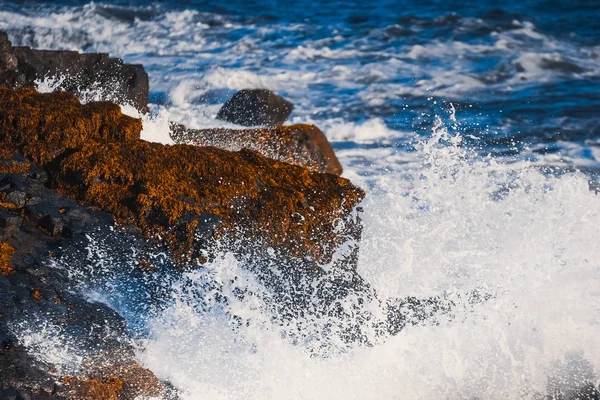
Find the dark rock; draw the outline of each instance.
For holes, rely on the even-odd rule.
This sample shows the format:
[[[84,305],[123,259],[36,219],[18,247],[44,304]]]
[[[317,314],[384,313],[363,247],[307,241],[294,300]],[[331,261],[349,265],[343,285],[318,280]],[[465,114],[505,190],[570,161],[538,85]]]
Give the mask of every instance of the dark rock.
[[[61,236],[70,237],[70,228],[66,227],[62,219],[46,215],[38,220],[37,227],[46,233],[53,236]]]
[[[262,89],[245,89],[236,93],[222,106],[217,115],[217,119],[245,126],[274,126],[279,125],[286,121],[293,109],[293,105],[281,97],[268,90]]]
[[[0,210],[0,227],[5,228],[17,228],[22,224],[23,220],[21,216],[6,212],[2,210]]]
[[[220,128],[199,130],[187,129],[183,125],[171,124],[171,137],[176,143],[191,144],[198,146],[212,146],[230,151],[239,151],[244,148],[258,152],[269,158],[308,168],[312,171],[340,175],[343,171],[342,167],[325,135],[316,126],[302,124],[262,129],[247,129],[241,130]]]
[[[16,56],[13,52],[8,37],[5,33],[0,31],[0,71],[16,71],[18,67],[18,60]]]
[[[35,193],[41,201],[32,209],[37,213],[45,212],[44,216],[38,221],[31,212],[13,208],[7,203],[0,203],[0,256],[0,399],[131,399],[142,397],[175,398],[175,392],[166,384],[135,362],[129,332],[122,317],[105,305],[90,301],[81,290],[79,281],[71,278],[64,270],[51,267],[49,261],[60,259],[64,247],[68,248],[70,254],[83,254],[87,253],[88,233],[100,230],[110,232],[114,229],[112,216],[86,208],[46,187],[28,173],[8,173],[2,179],[4,189],[21,193],[28,197]],[[23,331],[34,331],[49,326],[60,326],[60,335],[54,338],[49,330],[47,340],[68,341],[70,348],[76,347],[85,354],[80,375],[60,375],[53,366],[42,362],[20,344],[19,338]],[[0,147],[0,162],[18,159],[18,155],[11,155],[3,141]],[[50,236],[39,230],[40,225],[55,236]],[[68,224],[70,232],[69,236],[65,234]],[[82,261],[86,257],[76,256]]]
[[[108,57],[108,54],[98,53],[83,54],[73,51],[47,50],[38,50],[27,47],[13,47],[4,32],[0,32],[0,86],[4,85],[12,88],[33,87],[36,81],[47,77],[52,78],[63,79],[58,88],[64,90],[75,93],[88,90],[99,90],[104,99],[131,105],[143,112],[147,111],[149,87],[148,76],[142,65],[136,65],[124,64],[122,60]]]
[[[31,206],[40,204],[42,200],[40,197],[34,197],[36,196],[32,197],[26,201],[26,205],[27,205]]]
[[[5,200],[7,202],[15,205],[21,207],[25,205],[26,203],[26,195],[24,192],[15,190],[15,191],[10,192],[6,195]]]

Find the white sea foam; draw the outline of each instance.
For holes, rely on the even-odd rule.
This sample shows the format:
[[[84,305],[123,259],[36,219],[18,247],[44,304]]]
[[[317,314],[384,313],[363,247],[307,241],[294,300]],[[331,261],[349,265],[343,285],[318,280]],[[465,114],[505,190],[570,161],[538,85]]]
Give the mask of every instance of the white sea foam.
[[[319,121],[316,123],[325,133],[329,140],[334,141],[353,141],[359,143],[368,143],[385,141],[388,142],[407,134],[388,128],[381,118],[373,118],[361,123],[346,122],[341,119],[335,119]],[[293,121],[300,123],[300,118]]]
[[[47,76],[41,79],[36,79],[34,82],[36,90],[41,93],[50,93],[56,91],[64,81],[66,78],[63,76],[58,77],[56,76]]]
[[[239,69],[229,69],[218,67],[207,72],[204,76],[203,81],[211,88],[225,88],[233,90],[237,90],[249,88],[262,88],[276,91],[281,90],[292,90],[305,89],[309,83],[314,83],[318,78],[315,73],[296,71],[268,71],[258,74],[247,70]]]
[[[140,136],[142,140],[165,144],[173,144],[170,133],[171,132],[169,115],[168,110],[162,109],[155,115],[142,115],[143,128]]]
[[[468,99],[478,92],[492,90],[491,85],[501,92],[541,82],[549,82],[564,78],[565,74],[577,79],[599,76],[600,68],[596,60],[597,46],[577,47],[571,43],[542,33],[530,22],[513,21],[513,29],[492,31],[483,43],[436,39],[423,43],[406,45],[395,51],[375,50],[368,38],[358,37],[349,39],[337,33],[325,38],[305,41],[290,48],[288,41],[299,32],[305,32],[312,28],[304,24],[279,24],[271,26],[245,26],[252,32],[234,40],[226,39],[242,26],[220,15],[188,10],[166,12],[150,7],[127,8],[127,12],[144,12],[153,15],[148,21],[142,18],[124,19],[107,16],[103,5],[92,3],[80,7],[50,8],[51,11],[25,13],[0,11],[0,29],[7,29],[15,44],[44,48],[107,52],[114,56],[123,57],[129,62],[143,63],[150,72],[151,86],[154,91],[171,92],[191,79],[200,82],[199,90],[222,89],[237,90],[250,87],[258,87],[284,92],[297,106],[296,113],[309,116],[314,110],[314,100],[304,104],[308,87],[315,84],[334,85],[337,89],[362,88],[357,97],[376,106],[403,95],[426,96],[433,94],[454,99]],[[488,82],[495,79],[495,70],[484,72],[481,77],[473,73],[469,64],[495,58],[502,61],[498,67],[506,71],[497,84]],[[463,24],[482,24],[476,20],[464,19]]]
[[[487,301],[455,310],[454,318],[434,326],[411,327],[371,347],[356,347],[339,356],[313,357],[299,345],[293,345],[281,335],[279,326],[271,324],[258,295],[253,301],[233,302],[230,308],[218,308],[206,313],[199,313],[188,291],[175,290],[175,303],[150,324],[151,334],[139,355],[147,366],[185,391],[186,398],[311,399],[479,398],[492,399],[529,399],[558,385],[569,389],[587,380],[596,385],[600,368],[599,312],[600,260],[596,242],[600,223],[600,197],[589,190],[587,177],[579,173],[547,177],[531,167],[498,165],[493,159],[470,159],[472,155],[456,146],[460,138],[439,124],[430,140],[422,145],[421,170],[397,167],[392,173],[380,176],[364,201],[364,231],[358,271],[385,297],[430,296],[477,290],[493,295]],[[212,264],[225,296],[241,283],[230,284],[235,276],[258,293],[265,290],[229,256]],[[252,324],[234,327],[226,316],[231,310],[251,320]],[[188,284],[201,281],[200,275],[188,275]],[[573,373],[573,364],[581,368],[578,374]],[[454,296],[456,306],[465,301]]]
[[[37,361],[51,366],[55,368],[55,372],[63,375],[76,374],[80,371],[85,355],[85,351],[82,346],[69,335],[65,333],[64,329],[59,325],[46,320],[43,318],[35,318],[30,316],[29,318],[24,318],[22,322],[15,324],[12,328],[13,334],[17,337],[19,342]]]
[[[311,60],[324,58],[327,59],[340,59],[344,58],[349,59],[354,59],[361,54],[358,50],[333,50],[327,47],[310,47],[300,46],[295,49],[291,50],[286,57],[286,61],[291,62],[299,60]]]

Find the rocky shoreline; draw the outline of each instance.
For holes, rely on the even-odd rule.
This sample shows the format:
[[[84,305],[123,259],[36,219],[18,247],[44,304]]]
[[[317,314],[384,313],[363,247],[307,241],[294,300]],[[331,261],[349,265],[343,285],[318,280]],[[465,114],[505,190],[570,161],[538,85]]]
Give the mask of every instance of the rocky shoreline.
[[[116,102],[133,105],[141,112],[147,111],[148,78],[142,66],[132,66],[102,54],[85,54],[12,47],[5,33],[0,32],[0,399],[92,399],[179,398],[176,388],[139,364],[137,343],[146,333],[130,325],[131,321],[166,307],[172,297],[171,285],[189,271],[203,271],[217,264],[224,253],[230,254],[269,293],[268,306],[274,324],[294,326],[291,341],[304,340],[309,334],[298,321],[326,321],[325,336],[311,351],[328,353],[328,339],[340,346],[373,345],[373,339],[397,334],[408,324],[435,323],[437,316],[451,317],[452,303],[440,297],[425,299],[381,299],[357,271],[364,191],[341,176],[342,168],[324,133],[312,125],[282,125],[294,107],[289,102],[265,90],[247,90],[228,101],[216,117],[245,126],[240,129],[227,128],[194,130],[171,122],[172,146],[141,140],[142,121],[123,114]],[[57,91],[38,93],[34,86],[49,76],[60,76]],[[106,87],[106,100],[82,103],[76,95]],[[99,298],[94,288],[111,286],[113,299]],[[229,294],[241,301],[254,294],[241,289]],[[244,323],[244,317],[231,313],[231,327]],[[485,301],[486,296],[471,292],[470,301]],[[215,301],[225,306],[231,299],[219,294]],[[127,310],[114,307],[115,303],[127,303]],[[199,300],[199,309],[214,307]]]
[[[302,284],[330,274],[320,266],[331,262],[343,243],[350,246],[335,264],[350,275],[322,293],[329,304],[352,289],[374,295],[355,272],[361,228],[357,208],[365,193],[341,176],[341,167],[324,135],[316,127],[305,125],[197,131],[173,124],[172,137],[177,144],[170,146],[140,141],[141,121],[122,114],[118,105],[108,102],[81,103],[74,95],[83,90],[110,88],[110,99],[133,105],[142,112],[147,110],[148,80],[142,66],[130,66],[103,54],[85,54],[12,47],[5,33],[0,35],[0,399],[131,399],[141,396],[177,398],[177,391],[137,363],[131,335],[122,316],[108,306],[85,297],[69,268],[55,268],[74,254],[85,253],[91,232],[103,232],[107,236],[122,235],[140,247],[165,250],[172,256],[165,265],[155,265],[142,256],[133,261],[141,275],[156,270],[201,268],[225,244],[242,259],[254,260],[250,265],[266,286],[296,285],[293,301],[282,302],[284,308],[303,306]],[[62,334],[89,350],[74,371],[57,371],[51,361],[29,354],[27,346],[17,337],[42,322],[47,326],[59,327]],[[36,82],[50,75],[63,77],[57,92],[39,94],[34,88]],[[285,259],[284,280],[276,280],[268,263]],[[123,251],[124,241],[114,241],[115,252]]]
[[[268,291],[273,325],[326,319],[328,332],[340,344],[371,346],[373,338],[397,334],[408,324],[436,324],[436,317],[452,318],[453,303],[441,297],[382,299],[356,270],[362,229],[360,204],[366,193],[341,176],[342,167],[323,132],[313,125],[283,125],[294,106],[273,93],[252,89],[239,92],[226,103],[216,117],[244,128],[192,129],[171,122],[172,146],[141,141],[142,121],[123,114],[118,104],[129,104],[144,114],[148,109],[149,78],[142,65],[128,65],[105,54],[82,54],[70,51],[51,51],[12,46],[6,34],[0,31],[0,400],[180,398],[177,388],[142,365],[137,341],[147,333],[132,324],[125,312],[137,317],[161,310],[170,302],[172,285],[187,272],[205,270],[226,251]],[[571,395],[535,397],[597,399],[600,395],[591,383]],[[55,92],[37,93],[35,85],[47,78],[58,78]],[[467,303],[476,304],[490,299],[487,293],[466,293]],[[82,104],[78,97],[89,91],[99,92],[98,101]],[[94,289],[110,285],[112,298],[100,298]],[[244,315],[231,315],[232,329],[244,323]],[[254,295],[241,290],[231,294],[241,301]],[[215,298],[222,306],[231,300],[220,294]],[[303,326],[298,327],[296,340],[302,340]],[[126,308],[113,307],[117,302],[128,303]],[[201,310],[215,305],[197,304]]]

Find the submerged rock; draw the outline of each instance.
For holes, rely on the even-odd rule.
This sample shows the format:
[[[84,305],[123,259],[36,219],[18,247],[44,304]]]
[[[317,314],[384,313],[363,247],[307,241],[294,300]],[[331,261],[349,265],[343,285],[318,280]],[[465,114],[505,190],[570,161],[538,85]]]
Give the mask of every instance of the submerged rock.
[[[120,59],[110,58],[108,54],[100,53],[92,53],[82,54],[75,51],[49,50],[38,50],[27,47],[13,47],[10,42],[6,33],[0,31],[0,86],[4,85],[11,88],[33,87],[36,80],[42,80],[46,78],[56,79],[56,87],[74,93],[92,90],[97,90],[102,99],[114,101],[123,104],[129,104],[141,111],[147,111],[149,87],[148,76],[142,65],[132,65],[123,63]]]
[[[256,151],[269,158],[305,167],[312,171],[340,175],[343,169],[330,144],[322,131],[315,126],[302,124],[260,129],[246,129],[242,130],[222,128],[214,129],[187,129],[181,125],[172,124],[171,136],[176,143],[189,144],[200,146],[212,146],[231,151],[238,151],[245,148],[251,150]]]
[[[274,126],[279,125],[286,121],[293,109],[293,104],[272,92],[265,89],[245,89],[237,92],[222,106],[217,115],[217,119],[244,126]]]

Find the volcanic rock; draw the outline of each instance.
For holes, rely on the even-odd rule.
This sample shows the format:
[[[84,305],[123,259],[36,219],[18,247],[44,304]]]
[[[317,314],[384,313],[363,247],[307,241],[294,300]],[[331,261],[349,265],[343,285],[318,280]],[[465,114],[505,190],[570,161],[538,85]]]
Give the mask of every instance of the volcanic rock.
[[[274,126],[279,125],[286,121],[293,109],[293,104],[272,92],[264,89],[243,89],[236,93],[222,106],[217,115],[217,119],[245,126]]]
[[[343,169],[330,144],[322,131],[315,126],[302,124],[261,129],[242,129],[244,130],[222,128],[197,130],[193,129],[187,129],[181,125],[172,124],[171,137],[177,143],[193,144],[197,146],[212,146],[230,151],[239,151],[244,148],[258,152],[269,158],[305,167],[312,171],[340,175]]]
[[[148,96],[149,90],[148,76],[142,65],[136,65],[124,64],[122,60],[114,58],[110,58],[108,54],[100,53],[91,53],[83,54],[73,51],[49,50],[38,50],[27,47],[13,47],[10,42],[6,33],[0,31],[0,84],[11,88],[34,87],[35,81],[50,78],[57,80],[56,88],[75,93],[91,90],[99,90],[98,94],[102,99],[130,105],[143,112],[147,111]]]

